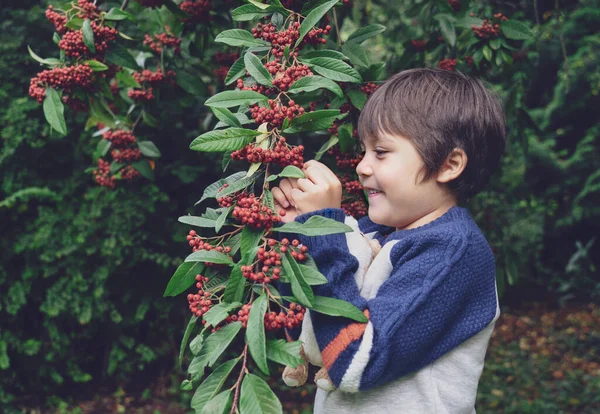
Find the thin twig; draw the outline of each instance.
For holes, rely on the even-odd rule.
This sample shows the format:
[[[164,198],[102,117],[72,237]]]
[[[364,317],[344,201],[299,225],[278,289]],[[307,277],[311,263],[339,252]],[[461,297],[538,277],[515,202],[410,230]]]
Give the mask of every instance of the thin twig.
[[[339,27],[338,23],[337,14],[335,8],[333,10],[334,22],[336,30],[338,47],[341,47],[341,40]]]
[[[235,391],[233,403],[229,414],[235,414],[237,410],[237,406],[241,384],[246,368],[248,345],[246,343],[243,353],[243,365],[235,385]]]

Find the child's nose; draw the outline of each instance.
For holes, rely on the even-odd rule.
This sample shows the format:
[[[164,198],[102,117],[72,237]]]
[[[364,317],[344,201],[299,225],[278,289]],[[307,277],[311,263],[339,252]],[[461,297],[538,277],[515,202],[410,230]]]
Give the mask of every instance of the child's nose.
[[[369,176],[373,173],[371,168],[366,161],[364,157],[359,163],[356,168],[356,171],[359,176]]]

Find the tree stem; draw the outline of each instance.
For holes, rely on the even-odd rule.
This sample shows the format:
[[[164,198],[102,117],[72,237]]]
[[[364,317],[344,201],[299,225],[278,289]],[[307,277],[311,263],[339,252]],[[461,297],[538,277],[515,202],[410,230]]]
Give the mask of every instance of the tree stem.
[[[243,363],[242,368],[238,377],[236,384],[234,385],[235,391],[233,403],[229,414],[234,414],[238,411],[237,406],[239,398],[240,389],[242,380],[243,380],[244,374],[247,370],[246,367],[248,348],[248,344],[246,344],[243,353]]]

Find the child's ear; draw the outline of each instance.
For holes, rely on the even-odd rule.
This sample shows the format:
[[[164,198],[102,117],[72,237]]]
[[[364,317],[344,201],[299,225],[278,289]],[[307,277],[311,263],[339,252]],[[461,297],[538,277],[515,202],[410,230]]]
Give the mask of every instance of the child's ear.
[[[455,148],[448,156],[445,161],[440,168],[438,172],[436,180],[441,183],[446,183],[451,181],[457,178],[464,170],[467,164],[468,159],[466,154],[464,150],[460,148]]]

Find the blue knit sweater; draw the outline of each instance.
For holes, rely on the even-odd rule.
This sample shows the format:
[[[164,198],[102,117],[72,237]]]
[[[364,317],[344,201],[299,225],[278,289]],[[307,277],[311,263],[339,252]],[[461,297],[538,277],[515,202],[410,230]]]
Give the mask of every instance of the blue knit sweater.
[[[316,295],[338,298],[352,303],[366,314],[370,322],[360,323],[341,317],[336,317],[310,312],[310,318],[322,360],[335,386],[346,392],[363,391],[389,383],[421,369],[452,350],[490,325],[497,317],[497,302],[494,257],[485,238],[466,210],[459,207],[453,207],[436,220],[415,229],[399,230],[375,224],[367,218],[360,219],[355,233],[308,237],[300,236],[301,243],[307,246],[319,269],[327,278],[328,284],[313,287]],[[342,209],[325,209],[298,216],[295,221],[302,223],[315,214],[342,222],[349,222]],[[369,242],[363,236],[379,240],[382,249],[371,263]]]

